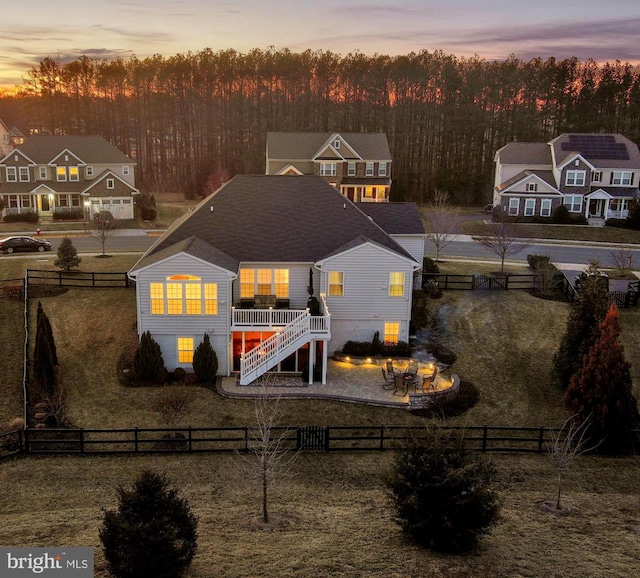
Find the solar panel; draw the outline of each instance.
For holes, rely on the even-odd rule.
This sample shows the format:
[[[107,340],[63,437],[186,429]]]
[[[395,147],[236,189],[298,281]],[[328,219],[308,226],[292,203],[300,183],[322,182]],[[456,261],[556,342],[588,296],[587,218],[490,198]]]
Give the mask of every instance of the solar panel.
[[[629,156],[625,143],[616,143],[614,135],[583,135],[575,134],[569,136],[569,141],[561,143],[561,147],[563,151],[577,151],[586,158],[609,160],[629,160]]]

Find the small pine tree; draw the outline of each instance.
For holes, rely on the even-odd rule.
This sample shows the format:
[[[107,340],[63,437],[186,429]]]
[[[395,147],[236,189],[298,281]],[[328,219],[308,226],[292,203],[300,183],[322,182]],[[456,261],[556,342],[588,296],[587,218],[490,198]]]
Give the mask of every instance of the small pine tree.
[[[438,551],[464,551],[474,547],[482,535],[488,533],[498,520],[499,506],[497,494],[490,488],[495,473],[492,464],[464,449],[462,443],[452,445],[442,441],[433,431],[425,442],[415,442],[406,450],[397,455],[393,472],[389,480],[388,485],[396,513],[396,520],[406,534],[420,545]]]
[[[54,263],[56,267],[68,271],[72,268],[77,268],[81,262],[81,258],[77,256],[77,251],[72,242],[68,237],[64,237],[59,245],[57,253],[57,258]]]
[[[197,519],[186,500],[178,496],[177,490],[170,487],[167,479],[162,475],[149,471],[143,471],[130,489],[118,487],[118,506],[116,510],[105,511],[103,523],[99,535],[110,572],[118,578],[173,578],[182,576],[194,557],[197,547]]]
[[[217,356],[210,343],[209,336],[205,332],[203,340],[195,349],[193,357],[193,368],[199,382],[214,382],[218,371],[218,361]]]
[[[145,331],[141,336],[139,344],[134,354],[133,365],[137,378],[143,381],[153,381],[164,366],[164,362],[159,344],[153,339],[149,331]]]
[[[588,420],[587,432],[593,443],[605,442],[599,447],[605,451],[615,450],[606,440],[622,437],[628,430],[638,426],[638,413],[637,402],[632,392],[633,387],[629,363],[625,360],[624,349],[619,340],[620,330],[617,306],[612,305],[599,328],[599,337],[584,357],[581,369],[572,378],[564,397],[565,407],[570,414],[575,414],[579,424]]]
[[[56,365],[58,364],[57,355],[52,329],[49,321],[39,301],[37,313],[36,331],[33,360],[33,377],[37,386],[42,389],[43,393],[49,396],[55,395],[57,387]]]
[[[567,388],[573,375],[580,369],[583,357],[598,337],[598,325],[604,318],[609,306],[607,287],[602,283],[598,263],[592,260],[587,269],[586,275],[581,279],[579,292],[579,296],[572,305],[565,332],[563,336],[558,350],[554,356],[553,361],[554,372],[558,379],[563,389]]]

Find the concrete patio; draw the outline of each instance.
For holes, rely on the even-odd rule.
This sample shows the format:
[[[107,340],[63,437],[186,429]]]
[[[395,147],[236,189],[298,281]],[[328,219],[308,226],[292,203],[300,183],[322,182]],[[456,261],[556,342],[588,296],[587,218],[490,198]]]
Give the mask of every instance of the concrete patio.
[[[392,390],[383,389],[384,382],[381,366],[370,363],[359,365],[329,359],[326,385],[316,382],[310,385],[298,375],[283,378],[279,376],[273,380],[283,385],[268,383],[269,394],[291,399],[307,398],[330,399],[349,402],[408,409],[410,400],[409,394],[403,395],[394,394]],[[261,395],[265,388],[256,382],[246,386],[239,385],[236,374],[222,379],[218,383],[218,392],[222,395],[235,398],[251,398]],[[453,377],[457,383],[457,376],[438,374],[430,391],[443,391],[451,387]],[[425,374],[425,365],[420,363],[419,376]],[[398,369],[403,370],[407,366],[397,364]],[[408,393],[413,394],[412,387]]]

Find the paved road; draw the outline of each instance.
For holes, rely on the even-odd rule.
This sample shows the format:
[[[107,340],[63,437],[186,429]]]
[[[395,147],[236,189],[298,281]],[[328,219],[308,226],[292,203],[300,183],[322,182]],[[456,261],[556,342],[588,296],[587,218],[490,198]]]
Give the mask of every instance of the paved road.
[[[569,241],[557,242],[552,243],[542,242],[532,244],[519,253],[510,257],[507,261],[526,261],[528,254],[548,255],[555,264],[586,264],[595,257],[604,265],[609,265],[610,255],[618,246],[595,246],[583,243],[574,243]],[[440,252],[440,257],[444,258],[451,257],[464,257],[478,259],[496,260],[496,256],[491,252],[471,239],[470,237],[461,235],[454,241]],[[640,245],[630,245],[636,265],[640,268]],[[425,241],[425,255],[435,257],[435,246],[429,241]]]

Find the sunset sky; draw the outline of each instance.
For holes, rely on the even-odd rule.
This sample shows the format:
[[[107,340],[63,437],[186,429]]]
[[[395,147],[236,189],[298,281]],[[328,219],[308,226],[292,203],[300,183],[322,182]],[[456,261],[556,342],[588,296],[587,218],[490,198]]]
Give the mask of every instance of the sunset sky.
[[[189,51],[195,52],[208,47],[214,50],[232,48],[244,53],[255,48],[288,48],[295,52],[320,49],[346,54],[353,51],[394,55],[423,50],[440,50],[460,56],[478,55],[489,60],[504,59],[511,53],[522,59],[555,57],[559,59],[575,56],[583,60],[640,62],[640,0],[539,0],[523,3],[516,0],[336,0],[313,2],[306,0],[61,0],[29,0],[13,2],[0,19],[0,86],[20,85],[23,76],[46,55],[65,62],[81,55],[110,59],[119,56],[127,59],[132,53],[141,58],[157,53],[166,56]]]

